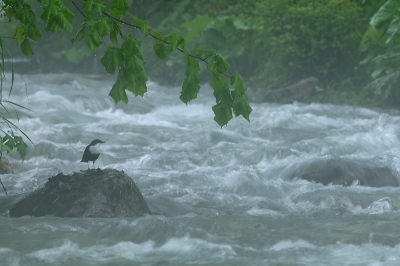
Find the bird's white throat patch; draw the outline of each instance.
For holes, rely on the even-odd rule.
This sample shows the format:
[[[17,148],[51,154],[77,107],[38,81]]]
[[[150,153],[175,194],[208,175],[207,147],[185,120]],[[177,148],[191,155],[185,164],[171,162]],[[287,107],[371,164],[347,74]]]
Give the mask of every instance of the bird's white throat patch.
[[[102,150],[101,149],[101,144],[103,143],[98,143],[94,145],[89,147],[89,151],[93,154],[100,154]]]

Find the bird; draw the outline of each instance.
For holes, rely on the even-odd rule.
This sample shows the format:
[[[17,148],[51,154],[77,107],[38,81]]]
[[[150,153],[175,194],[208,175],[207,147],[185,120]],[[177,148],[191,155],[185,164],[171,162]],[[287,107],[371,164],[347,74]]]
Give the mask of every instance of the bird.
[[[81,162],[87,162],[88,166],[88,170],[89,168],[89,161],[93,161],[93,169],[94,167],[94,163],[98,158],[101,152],[99,146],[103,143],[105,143],[106,142],[99,139],[94,139],[85,149],[82,158]]]

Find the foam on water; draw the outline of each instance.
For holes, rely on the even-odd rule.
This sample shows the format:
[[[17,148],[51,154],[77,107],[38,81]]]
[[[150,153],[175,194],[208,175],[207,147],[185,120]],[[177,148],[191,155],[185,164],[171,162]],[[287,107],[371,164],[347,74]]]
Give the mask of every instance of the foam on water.
[[[398,255],[399,245],[393,247],[370,243],[359,246],[355,245],[340,243],[322,247],[318,247],[306,241],[302,240],[290,241],[292,240],[285,240],[277,243],[268,249],[273,257],[280,256],[274,253],[280,253],[281,256],[289,255],[294,258],[289,260],[287,263],[293,263],[297,265],[372,265],[397,265],[400,258]],[[279,262],[279,259],[274,262]]]
[[[13,153],[10,158],[15,174],[1,177],[11,196],[0,194],[3,212],[23,195],[43,185],[49,177],[60,172],[69,173],[86,169],[87,165],[80,162],[84,148],[95,138],[105,141],[95,166],[124,170],[138,185],[152,210],[164,216],[150,216],[134,220],[114,219],[72,219],[36,218],[11,219],[3,216],[0,234],[0,257],[10,265],[66,265],[80,261],[84,264],[101,265],[139,263],[153,265],[157,263],[174,265],[199,264],[252,265],[256,264],[337,265],[395,265],[400,242],[397,222],[400,217],[400,188],[365,188],[355,182],[349,187],[331,185],[325,186],[303,180],[288,178],[291,172],[305,163],[319,159],[340,159],[354,160],[367,167],[388,167],[398,177],[400,170],[400,115],[397,111],[317,104],[252,104],[251,124],[241,118],[233,119],[223,130],[214,122],[211,107],[215,104],[210,87],[202,86],[199,97],[187,106],[178,100],[180,88],[165,88],[149,81],[149,91],[142,100],[129,95],[130,104],[115,104],[107,95],[114,81],[94,77],[65,74],[23,76],[28,88],[20,79],[15,81],[11,100],[26,106],[35,112],[22,110],[18,119],[13,116],[9,118],[27,133],[36,145],[30,145],[26,159],[23,163]]]

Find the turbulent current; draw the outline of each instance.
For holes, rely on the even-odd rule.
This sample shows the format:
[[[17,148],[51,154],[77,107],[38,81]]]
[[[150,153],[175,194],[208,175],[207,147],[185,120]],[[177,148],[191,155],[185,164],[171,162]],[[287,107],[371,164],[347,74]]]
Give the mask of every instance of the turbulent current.
[[[321,159],[349,159],[368,166],[387,167],[400,178],[400,115],[399,111],[321,104],[252,104],[251,123],[239,116],[222,129],[213,121],[212,107],[215,103],[211,88],[203,85],[198,97],[187,106],[179,100],[180,88],[161,86],[148,82],[148,92],[143,99],[131,97],[129,104],[115,104],[108,94],[114,81],[96,77],[65,74],[15,76],[10,100],[29,108],[32,112],[18,108],[18,119],[13,113],[12,107],[8,108],[13,121],[32,139],[25,161],[19,160],[15,154],[8,155],[15,173],[0,176],[9,194],[0,193],[0,265],[300,265],[400,265],[400,187],[371,188],[355,184],[345,187],[331,184],[327,186],[299,179],[289,179],[287,174],[289,170],[311,161]],[[35,218],[31,217],[9,218],[7,212],[17,201],[44,184],[48,178],[60,172],[67,174],[87,169],[87,164],[80,162],[85,147],[96,138],[103,140],[102,153],[95,163],[96,167],[123,170],[135,181],[152,211],[160,214],[135,218],[102,219],[94,218]],[[7,98],[12,79],[9,74],[3,86],[3,99]]]

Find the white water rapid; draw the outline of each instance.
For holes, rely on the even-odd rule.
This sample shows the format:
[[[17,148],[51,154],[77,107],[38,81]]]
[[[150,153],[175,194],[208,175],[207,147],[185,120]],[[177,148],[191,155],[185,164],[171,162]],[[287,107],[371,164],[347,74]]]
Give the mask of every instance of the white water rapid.
[[[355,160],[369,166],[388,167],[398,178],[400,169],[400,112],[396,111],[321,104],[251,104],[254,110],[249,123],[241,117],[234,119],[222,129],[214,122],[211,108],[215,101],[208,85],[202,87],[198,98],[187,106],[179,100],[180,88],[163,87],[149,81],[145,99],[131,97],[128,105],[114,103],[108,94],[114,80],[68,74],[38,74],[32,75],[16,76],[10,100],[29,108],[34,112],[19,110],[19,122],[16,116],[12,119],[32,140],[35,145],[30,144],[26,159],[23,163],[15,154],[8,156],[16,174],[0,176],[10,195],[0,192],[0,211],[5,214],[0,217],[0,265],[268,265],[400,265],[400,187],[371,188],[354,184],[348,187],[333,185],[326,186],[299,179],[291,180],[286,177],[288,170],[303,163],[323,158]],[[136,218],[122,218],[118,219],[35,217],[12,218],[7,216],[7,210],[21,198],[44,184],[48,178],[60,172],[66,174],[87,169],[87,164],[80,162],[85,147],[96,138],[106,141],[102,146],[102,153],[96,163],[96,167],[123,170],[136,182],[152,211],[160,214]],[[11,78],[9,74],[3,86],[3,99],[7,98]]]

